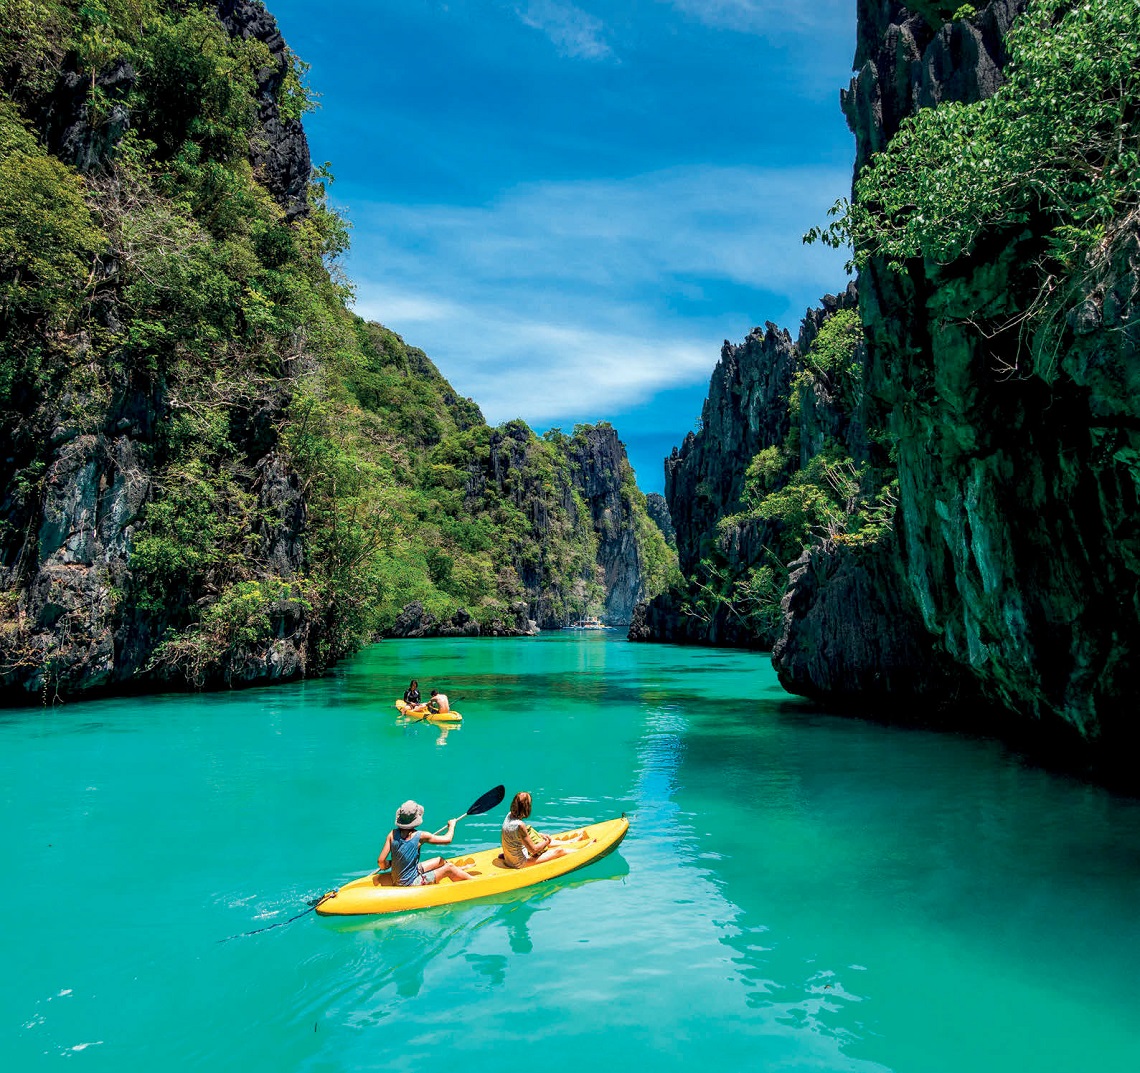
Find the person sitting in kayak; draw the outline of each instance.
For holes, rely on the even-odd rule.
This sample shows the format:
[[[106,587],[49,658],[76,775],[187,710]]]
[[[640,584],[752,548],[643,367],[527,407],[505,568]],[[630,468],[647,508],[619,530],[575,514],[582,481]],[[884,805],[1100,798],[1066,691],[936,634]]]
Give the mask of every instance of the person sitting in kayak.
[[[532,811],[532,798],[530,792],[520,791],[513,798],[509,813],[502,826],[502,854],[504,862],[511,868],[522,868],[546,861],[553,860],[566,854],[567,850],[562,847],[552,848],[552,839],[548,836],[539,835],[525,823]]]
[[[415,704],[410,706],[409,710],[416,712],[428,712],[432,715],[450,712],[449,700],[446,695],[441,693],[436,689],[432,689],[429,701]]]
[[[456,820],[450,818],[444,835],[417,831],[423,819],[423,807],[410,799],[397,810],[394,829],[389,831],[377,863],[382,870],[388,868],[390,860],[396,886],[431,885],[446,877],[458,882],[474,878],[461,868],[447,862],[441,856],[420,862],[422,844],[449,845],[453,839]]]
[[[403,699],[406,704],[411,707],[419,706],[421,702],[421,697],[418,685],[418,681],[413,679],[410,683],[408,689],[404,692]]]

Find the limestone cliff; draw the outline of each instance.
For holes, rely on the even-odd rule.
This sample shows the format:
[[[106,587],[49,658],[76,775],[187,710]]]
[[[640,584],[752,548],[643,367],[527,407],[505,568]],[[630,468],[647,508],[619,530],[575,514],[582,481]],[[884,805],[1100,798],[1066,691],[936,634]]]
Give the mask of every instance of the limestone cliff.
[[[807,360],[822,328],[838,311],[852,311],[856,302],[854,286],[841,295],[825,297],[820,307],[807,312],[796,340],[772,324],[752,332],[739,346],[726,342],[713,372],[699,427],[665,461],[667,506],[675,528],[680,568],[688,582],[656,598],[638,612],[631,635],[634,639],[771,648],[782,628],[777,599],[788,561],[800,552],[799,544],[788,545],[785,523],[777,513],[760,509],[748,474],[758,456],[773,456],[775,468],[764,491],[779,491],[828,446],[840,443],[855,464],[865,462],[870,454],[863,406],[844,410],[835,396],[840,383],[810,376]]]
[[[662,533],[665,538],[667,544],[675,549],[676,545],[676,531],[670,515],[667,500],[659,493],[654,492],[646,494],[646,507],[650,518]]]
[[[131,595],[131,563],[139,520],[158,492],[157,472],[170,424],[191,403],[174,377],[146,376],[116,340],[122,329],[124,254],[119,251],[95,263],[89,318],[70,337],[38,342],[41,324],[21,325],[11,306],[5,312],[5,346],[43,346],[45,364],[53,355],[63,374],[33,390],[5,358],[5,375],[16,383],[18,413],[5,413],[6,457],[0,460],[0,541],[0,689],[13,699],[113,688],[147,675],[156,684],[168,678],[162,666],[148,667],[159,638],[195,593],[187,592],[167,606],[142,607]],[[137,89],[138,71],[123,58],[82,76],[69,52],[42,93],[32,94],[29,81],[15,83],[14,96],[37,124],[47,147],[103,189],[122,139],[146,114],[128,101]],[[246,542],[254,577],[296,578],[302,568],[305,509],[298,482],[278,450],[276,430],[289,394],[285,381],[267,380],[249,393],[233,431],[236,448],[248,461],[239,482],[257,508]],[[250,162],[264,172],[265,186],[291,216],[303,215],[310,168],[307,144],[298,122],[282,122],[273,93],[288,66],[276,23],[260,4],[231,0],[217,7],[228,31],[267,45],[257,131],[250,142]],[[200,669],[199,684],[235,683],[293,677],[304,671],[312,624],[296,594],[282,588],[268,601],[266,637]],[[113,340],[105,361],[93,352],[96,338]],[[91,90],[99,92],[97,112]]]
[[[538,437],[520,420],[492,430],[473,401],[459,396],[423,351],[351,313],[335,261],[347,246],[347,226],[327,204],[323,172],[313,172],[301,119],[310,102],[299,64],[264,5],[253,0],[143,0],[128,5],[63,1],[8,6],[0,33],[0,435],[0,702],[25,703],[114,690],[238,685],[315,674],[378,635],[508,635],[596,613],[623,622],[635,601],[660,589],[669,559],[612,428],[581,429],[562,443]]]
[[[632,474],[624,448],[613,426],[599,425],[585,428],[566,445],[575,485],[587,506],[598,543],[596,563],[601,568],[605,593],[602,621],[612,625],[629,625],[635,607],[644,597],[643,554],[635,517],[636,503]]]
[[[859,277],[868,352],[868,393],[897,453],[899,482],[898,563],[903,593],[940,655],[948,656],[963,680],[1016,717],[1048,726],[1064,723],[1107,752],[1136,740],[1135,700],[1140,682],[1140,654],[1137,650],[1138,580],[1136,428],[1140,426],[1135,385],[1140,359],[1130,327],[1139,300],[1135,230],[1123,228],[1108,272],[1096,292],[1073,301],[1069,330],[1055,341],[1055,360],[1030,362],[1018,332],[994,330],[1027,310],[1038,292],[1030,272],[1044,237],[1031,226],[989,237],[971,256],[949,264],[912,263],[901,274],[874,260]],[[1003,0],[984,5],[971,18],[940,24],[950,9],[938,5],[860,4],[859,70],[843,103],[857,142],[857,168],[894,135],[902,119],[919,108],[987,97],[1003,82],[1004,36],[1026,3]],[[827,675],[804,676],[777,660],[789,687],[843,697],[844,686]],[[876,666],[873,651],[858,658],[868,672]],[[793,638],[799,625],[793,616],[787,630]]]
[[[1137,744],[1135,700],[1140,688],[1140,542],[1135,525],[1140,485],[1137,316],[1140,302],[1140,230],[1127,214],[1105,228],[1096,274],[1066,289],[1043,283],[1041,267],[1054,223],[1028,214],[983,233],[966,256],[892,264],[873,256],[858,277],[862,337],[856,392],[827,393],[817,356],[813,390],[799,395],[799,475],[773,469],[757,429],[782,430],[787,406],[761,416],[754,412],[756,397],[724,359],[711,387],[704,426],[670,461],[669,501],[690,586],[650,605],[638,627],[657,638],[739,643],[705,621],[692,624],[698,590],[713,587],[701,564],[732,569],[711,607],[732,601],[744,571],[760,560],[740,521],[779,516],[785,523],[807,504],[812,460],[842,448],[846,461],[823,466],[832,483],[846,471],[858,499],[860,474],[889,482],[856,528],[817,523],[787,574],[772,658],[786,688],[835,704],[905,718],[984,727],[1036,739],[1085,743],[1081,755],[1103,767],[1127,767]],[[1027,7],[1026,0],[967,5],[860,0],[856,75],[842,103],[855,137],[858,173],[920,109],[984,100],[998,92],[1008,74],[1007,35]],[[800,332],[798,360],[812,366],[812,336],[828,319],[811,313]],[[782,347],[767,353],[766,376],[779,377]],[[1045,320],[1031,315],[1047,299],[1065,304]],[[764,632],[754,620],[745,640],[763,644]]]

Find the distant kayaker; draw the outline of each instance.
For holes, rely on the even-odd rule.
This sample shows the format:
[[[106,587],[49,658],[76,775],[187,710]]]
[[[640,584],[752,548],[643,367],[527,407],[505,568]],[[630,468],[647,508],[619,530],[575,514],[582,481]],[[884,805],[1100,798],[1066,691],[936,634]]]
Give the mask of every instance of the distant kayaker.
[[[418,681],[413,679],[403,696],[404,703],[411,707],[418,706],[421,702],[421,697],[418,685]]]
[[[522,868],[546,861],[553,860],[566,854],[567,850],[562,847],[551,848],[552,842],[551,837],[539,835],[525,822],[531,816],[532,798],[530,792],[520,791],[513,797],[509,814],[503,823],[501,836],[504,862],[511,868]]]
[[[456,819],[450,819],[444,835],[417,831],[423,819],[423,807],[410,799],[397,810],[394,829],[389,831],[377,863],[382,870],[388,868],[390,862],[396,885],[401,886],[431,885],[443,878],[462,881],[474,878],[461,868],[447,862],[441,856],[420,862],[422,844],[447,845],[453,841]]]
[[[446,713],[450,711],[449,701],[446,695],[433,688],[430,692],[430,699],[427,705],[428,710],[434,714]]]

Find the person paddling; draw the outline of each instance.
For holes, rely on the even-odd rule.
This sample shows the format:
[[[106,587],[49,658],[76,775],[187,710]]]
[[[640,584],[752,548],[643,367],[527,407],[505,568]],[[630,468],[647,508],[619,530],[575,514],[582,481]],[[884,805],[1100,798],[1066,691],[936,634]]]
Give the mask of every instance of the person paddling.
[[[423,819],[423,807],[411,799],[397,809],[394,827],[388,834],[378,859],[380,869],[387,869],[390,862],[395,884],[399,886],[431,885],[446,877],[457,882],[474,878],[461,868],[447,862],[441,856],[420,862],[422,844],[446,845],[452,842],[457,819],[449,819],[445,835],[417,831]]]
[[[504,863],[510,868],[522,868],[561,857],[568,852],[564,847],[551,848],[552,842],[551,837],[538,835],[525,822],[532,813],[532,797],[529,792],[520,791],[513,797],[509,814],[503,824],[501,837]]]

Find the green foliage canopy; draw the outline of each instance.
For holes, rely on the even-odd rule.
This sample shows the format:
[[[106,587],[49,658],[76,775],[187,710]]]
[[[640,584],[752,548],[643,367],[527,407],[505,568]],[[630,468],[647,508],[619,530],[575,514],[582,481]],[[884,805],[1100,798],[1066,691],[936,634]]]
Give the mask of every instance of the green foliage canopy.
[[[1063,269],[1079,265],[1104,237],[1105,229],[1140,203],[1140,5],[1130,0],[1033,0],[1007,36],[1010,59],[1006,81],[991,98],[972,104],[948,103],[908,118],[883,152],[876,154],[858,177],[852,203],[839,202],[832,213],[838,217],[827,229],[814,229],[806,238],[853,245],[858,266],[880,256],[899,269],[912,257],[947,263],[970,252],[983,232],[995,228],[1023,226],[1037,219],[1052,238],[1054,258]]]

